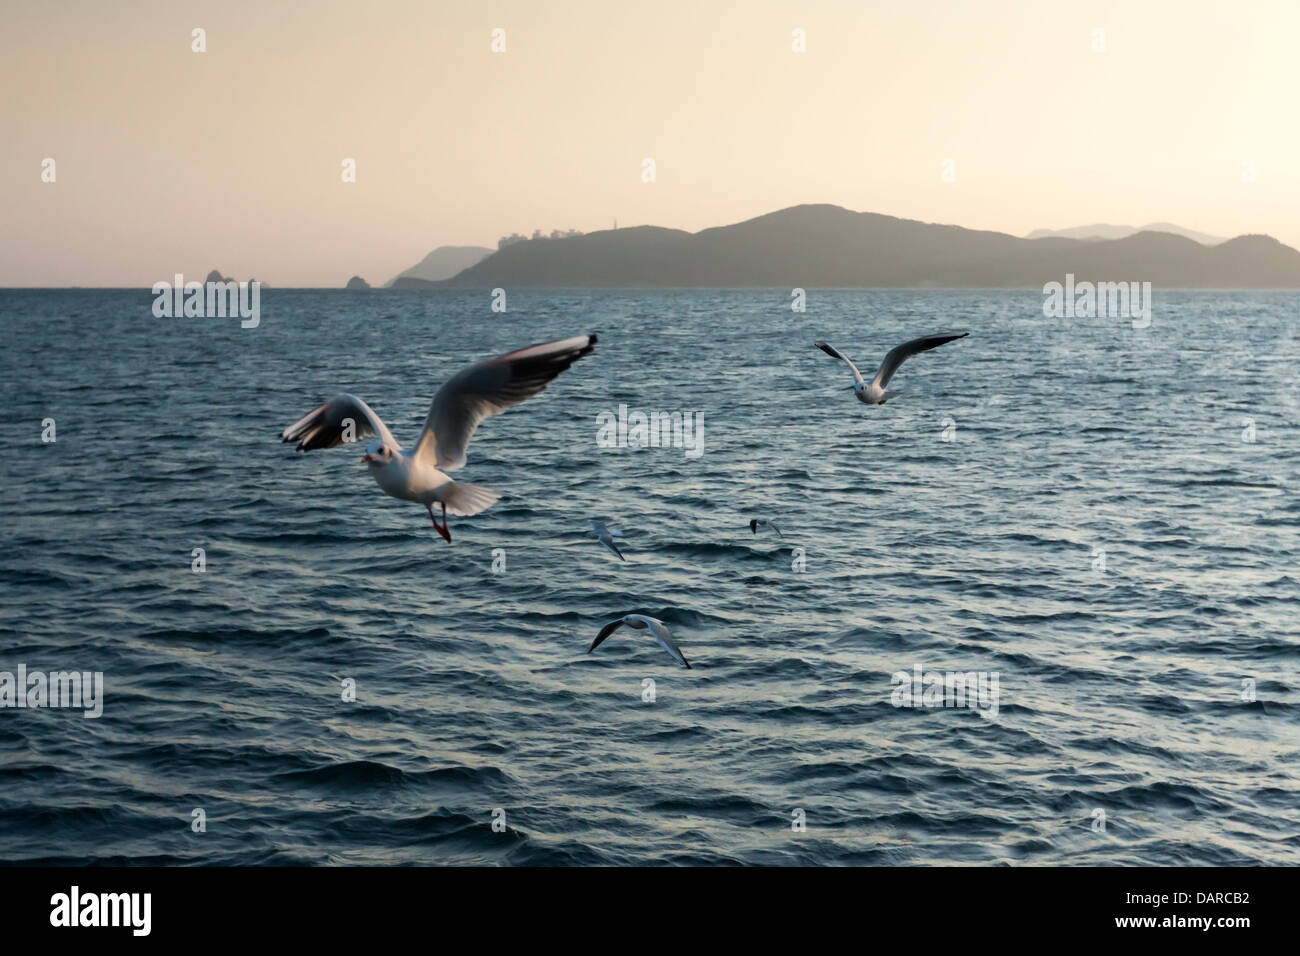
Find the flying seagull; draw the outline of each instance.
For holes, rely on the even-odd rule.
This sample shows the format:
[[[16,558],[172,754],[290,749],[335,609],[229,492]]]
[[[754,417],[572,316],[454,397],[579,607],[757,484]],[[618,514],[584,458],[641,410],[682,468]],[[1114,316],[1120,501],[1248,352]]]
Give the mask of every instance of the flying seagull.
[[[611,634],[621,626],[625,625],[636,630],[648,629],[659,645],[675,660],[688,670],[692,668],[674,641],[668,628],[661,620],[649,616],[637,614],[630,614],[605,624],[587,652],[590,653],[604,641]]]
[[[621,559],[627,561],[612,540],[614,536],[621,537],[625,536],[617,529],[611,530],[601,521],[593,519],[591,522],[592,530],[586,533],[593,537],[609,551]]]
[[[500,414],[543,390],[551,380],[594,349],[597,339],[593,333],[535,345],[469,365],[447,380],[435,394],[423,429],[414,448],[406,452],[367,403],[350,394],[340,393],[281,432],[282,442],[297,442],[298,452],[329,448],[373,436],[362,459],[380,488],[390,496],[425,505],[436,531],[450,543],[446,514],[469,516],[488,509],[500,496],[486,488],[453,480],[446,474],[465,466],[470,439],[484,418]],[[438,503],[442,510],[442,524],[434,517],[432,505]]]
[[[782,533],[775,523],[767,519],[751,519],[749,523],[752,532],[756,535],[759,527],[764,526],[769,527],[776,532],[779,536],[783,537]]]
[[[887,400],[900,394],[900,391],[886,391],[887,386],[903,362],[911,356],[933,349],[948,342],[967,336],[968,332],[951,334],[938,334],[922,336],[895,347],[888,352],[871,382],[867,383],[854,363],[845,355],[824,341],[816,341],[816,346],[833,357],[845,361],[852,369],[855,380],[853,387],[858,400],[869,405],[883,405]]]

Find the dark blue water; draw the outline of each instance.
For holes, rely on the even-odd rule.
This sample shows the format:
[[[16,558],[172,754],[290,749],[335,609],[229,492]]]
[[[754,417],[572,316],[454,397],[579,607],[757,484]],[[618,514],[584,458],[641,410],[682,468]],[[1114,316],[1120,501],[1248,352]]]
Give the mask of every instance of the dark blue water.
[[[1300,295],[1277,293],[1157,293],[1151,328],[1135,331],[1126,319],[1044,320],[1038,293],[812,292],[806,314],[791,313],[787,292],[512,292],[507,314],[492,314],[489,295],[265,291],[258,329],[227,319],[154,319],[147,291],[0,291],[0,371],[4,392],[0,669],[103,671],[103,717],[68,709],[0,709],[0,860],[70,863],[560,863],[1183,864],[1300,863],[1300,457]],[[340,387],[366,398],[406,445],[414,444],[434,388],[469,359],[585,331],[600,331],[600,346],[538,397],[481,427],[460,477],[505,495],[488,513],[451,521],[452,545],[436,537],[422,508],[382,496],[351,448],[297,456],[277,432]],[[893,384],[905,394],[881,409],[855,403],[846,367],[812,347],[822,337],[872,369],[886,347],[916,334],[956,328],[973,334],[906,364]],[[705,450],[597,448],[597,414],[629,409],[704,413]],[[999,710],[894,707],[892,674],[917,668],[997,675]],[[584,653],[603,621],[633,610],[664,618],[695,669],[681,670],[645,635],[621,631],[590,656]],[[582,535],[592,517],[624,529],[625,565]],[[750,516],[774,518],[786,536],[749,533]],[[357,701],[344,702],[339,678],[355,679]],[[206,549],[206,572],[192,573],[192,549]],[[43,419],[55,419],[56,441],[42,442]]]

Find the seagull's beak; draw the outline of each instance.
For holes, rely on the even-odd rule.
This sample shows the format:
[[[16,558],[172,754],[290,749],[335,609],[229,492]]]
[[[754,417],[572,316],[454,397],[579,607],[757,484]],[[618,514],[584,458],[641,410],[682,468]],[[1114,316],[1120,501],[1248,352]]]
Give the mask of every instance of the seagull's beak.
[[[374,456],[370,454],[367,454],[362,457],[361,462],[366,464],[375,460]]]

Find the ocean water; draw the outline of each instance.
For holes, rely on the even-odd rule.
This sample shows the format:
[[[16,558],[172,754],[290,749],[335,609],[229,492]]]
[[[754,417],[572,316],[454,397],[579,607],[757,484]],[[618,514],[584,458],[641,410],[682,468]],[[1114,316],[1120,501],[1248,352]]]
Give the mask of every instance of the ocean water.
[[[0,862],[303,864],[1300,864],[1300,388],[1300,297],[1293,293],[1157,293],[1149,329],[1122,319],[1045,320],[1037,292],[814,292],[798,314],[785,291],[512,291],[505,314],[492,313],[488,293],[270,291],[255,330],[230,319],[155,319],[148,291],[0,291],[3,475],[0,485],[0,670],[103,672],[103,716],[72,709],[0,708]],[[277,433],[339,388],[366,398],[408,447],[418,436],[433,389],[468,360],[588,330],[601,333],[598,348],[536,398],[481,426],[460,477],[504,494],[488,513],[451,520],[452,545],[436,536],[422,508],[384,497],[350,448],[298,455]],[[812,347],[822,337],[872,369],[886,348],[916,334],[953,329],[972,334],[903,365],[887,407],[854,402],[847,367]],[[598,447],[598,414],[630,410],[703,414],[704,451]],[[916,669],[997,677],[997,708],[897,706],[895,674]],[[587,655],[600,624],[630,611],[667,621],[694,669],[679,669],[645,634],[624,630]],[[593,517],[625,530],[623,564],[582,534]],[[750,516],[774,519],[785,535],[749,532]]]

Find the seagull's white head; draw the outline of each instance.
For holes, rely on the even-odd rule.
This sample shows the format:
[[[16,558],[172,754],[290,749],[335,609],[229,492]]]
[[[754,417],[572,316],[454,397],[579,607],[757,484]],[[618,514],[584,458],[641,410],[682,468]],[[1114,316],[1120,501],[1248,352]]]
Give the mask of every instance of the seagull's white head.
[[[366,453],[362,458],[360,462],[369,464],[373,467],[386,465],[392,458],[392,450],[384,445],[381,440],[376,439],[367,446]]]

